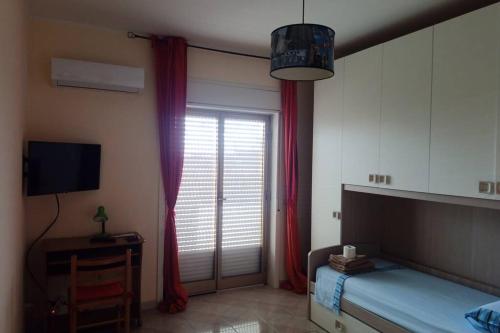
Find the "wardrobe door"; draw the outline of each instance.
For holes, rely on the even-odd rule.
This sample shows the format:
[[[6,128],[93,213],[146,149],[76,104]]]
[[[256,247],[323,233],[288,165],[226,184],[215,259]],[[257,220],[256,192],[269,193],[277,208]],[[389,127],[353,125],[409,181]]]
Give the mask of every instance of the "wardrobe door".
[[[428,190],[429,166],[430,118],[432,69],[432,38],[433,28],[428,28],[391,41],[383,45],[382,96],[380,131],[380,175],[384,176],[379,186],[394,189],[425,192]]]
[[[497,119],[496,152],[496,198],[494,199],[500,200],[500,3],[490,6],[491,10],[493,11],[496,18],[495,36],[495,40],[496,44],[494,43],[496,47],[497,69],[497,98]]]
[[[329,80],[315,81],[314,92],[314,114],[312,184],[311,237],[311,249],[315,249],[340,244],[340,218],[339,214],[341,207],[341,139],[342,123],[343,89],[344,59],[335,61],[335,76]]]
[[[382,46],[378,45],[345,58],[344,97],[343,124],[342,157],[342,183],[349,184],[371,186],[379,186],[368,175],[373,174],[378,174],[379,168],[379,137],[381,93]]]
[[[434,31],[434,46],[430,160],[430,180],[429,191],[434,193],[485,198],[494,198],[494,187],[496,159],[496,146],[499,81],[498,58],[498,35],[497,31],[498,5],[481,9],[437,25]],[[481,188],[479,182],[485,182]]]

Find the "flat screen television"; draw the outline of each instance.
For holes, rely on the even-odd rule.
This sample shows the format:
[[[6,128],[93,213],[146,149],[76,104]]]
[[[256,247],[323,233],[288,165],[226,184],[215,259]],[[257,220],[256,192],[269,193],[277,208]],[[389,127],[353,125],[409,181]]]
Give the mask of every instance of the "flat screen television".
[[[100,177],[101,146],[97,144],[84,144],[29,141],[28,146],[27,173],[27,195],[31,196],[60,193],[93,190],[99,189]]]

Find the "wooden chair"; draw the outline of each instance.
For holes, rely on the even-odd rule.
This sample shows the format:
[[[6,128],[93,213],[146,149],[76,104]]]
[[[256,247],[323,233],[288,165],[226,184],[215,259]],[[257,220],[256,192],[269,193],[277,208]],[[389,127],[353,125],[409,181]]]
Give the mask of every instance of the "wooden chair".
[[[131,251],[129,248],[124,255],[119,256],[95,259],[78,259],[76,255],[71,256],[71,268],[69,298],[69,313],[70,333],[76,333],[78,329],[88,328],[116,323],[117,331],[121,331],[121,324],[124,323],[125,333],[129,333],[130,329],[131,282]],[[78,325],[78,319],[82,312],[107,309],[113,309],[114,307],[117,311],[117,315],[115,319],[106,318],[99,322],[91,322]],[[124,314],[122,317],[122,310]]]

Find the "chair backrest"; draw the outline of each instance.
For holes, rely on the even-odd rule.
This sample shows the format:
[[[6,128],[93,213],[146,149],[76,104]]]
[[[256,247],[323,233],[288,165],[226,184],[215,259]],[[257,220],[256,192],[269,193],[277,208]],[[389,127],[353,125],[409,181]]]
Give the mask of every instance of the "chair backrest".
[[[131,290],[131,250],[127,249],[124,255],[91,259],[79,259],[75,254],[71,258],[70,293],[70,296],[73,301],[76,299],[76,291],[78,287],[95,287],[109,285],[115,283],[120,283],[126,294],[130,294]]]

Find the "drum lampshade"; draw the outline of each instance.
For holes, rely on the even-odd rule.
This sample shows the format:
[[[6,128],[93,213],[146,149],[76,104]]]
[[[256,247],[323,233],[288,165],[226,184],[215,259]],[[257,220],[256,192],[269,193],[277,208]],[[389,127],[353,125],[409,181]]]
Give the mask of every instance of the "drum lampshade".
[[[321,80],[329,78],[334,75],[334,43],[335,31],[326,26],[314,24],[306,24],[302,23],[289,25],[278,28],[271,33],[271,68],[270,75],[277,79],[301,81]]]

